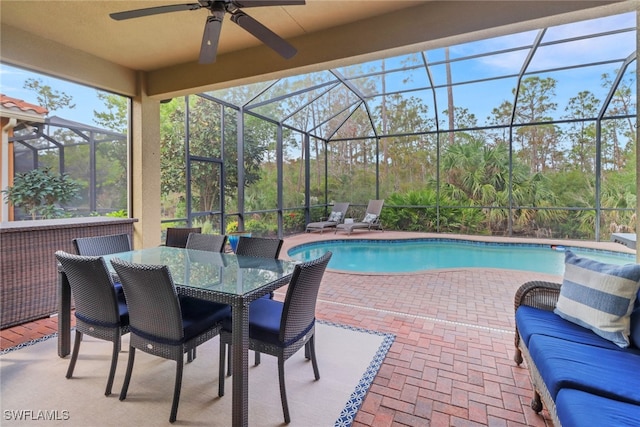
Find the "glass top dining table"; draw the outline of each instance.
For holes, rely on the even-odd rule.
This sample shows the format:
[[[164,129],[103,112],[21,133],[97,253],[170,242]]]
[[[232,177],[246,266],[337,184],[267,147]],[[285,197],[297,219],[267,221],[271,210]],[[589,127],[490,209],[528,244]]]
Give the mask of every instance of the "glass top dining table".
[[[103,256],[110,270],[115,273],[109,260],[116,258],[133,263],[161,265],[167,265],[177,288],[185,292],[207,292],[220,294],[220,298],[230,298],[236,296],[246,296],[254,292],[267,293],[262,288],[274,281],[278,281],[292,273],[297,262],[258,257],[236,255],[229,253],[223,253],[168,247],[161,246],[153,248],[113,254]]]
[[[248,426],[248,353],[249,349],[248,330],[249,303],[288,283],[298,262],[255,257],[161,246],[152,248],[112,254],[103,256],[110,270],[114,272],[109,260],[119,258],[127,262],[168,266],[178,293],[217,302],[231,305],[233,326],[232,335],[232,364],[234,377],[232,395],[232,426]],[[63,358],[70,353],[70,327],[71,293],[64,271],[60,269],[58,284],[59,304],[58,339],[58,355]]]

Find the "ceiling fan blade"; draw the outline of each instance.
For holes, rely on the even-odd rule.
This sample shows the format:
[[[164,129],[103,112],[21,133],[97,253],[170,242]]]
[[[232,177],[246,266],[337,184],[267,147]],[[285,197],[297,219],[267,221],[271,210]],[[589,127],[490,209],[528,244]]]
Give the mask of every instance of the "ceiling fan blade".
[[[305,0],[232,0],[232,2],[235,6],[240,8],[245,7],[249,8],[253,7],[270,6],[275,6],[298,5],[305,5]]]
[[[200,64],[207,64],[214,63],[216,59],[219,40],[222,24],[222,16],[214,16],[208,16],[205,27],[201,47],[199,61]]]
[[[250,33],[283,57],[290,60],[297,52],[295,48],[279,36],[258,21],[246,14],[240,11],[238,11],[231,16],[231,20]]]
[[[115,20],[123,20],[147,16],[179,11],[200,9],[202,5],[198,3],[191,3],[189,4],[180,4],[163,6],[139,9],[113,13],[108,16]]]

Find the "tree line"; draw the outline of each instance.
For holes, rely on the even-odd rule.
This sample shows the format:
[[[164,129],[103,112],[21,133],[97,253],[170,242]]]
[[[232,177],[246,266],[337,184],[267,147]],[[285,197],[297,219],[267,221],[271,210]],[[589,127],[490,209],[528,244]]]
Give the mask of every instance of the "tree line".
[[[627,76],[617,87],[603,120],[596,122],[602,101],[587,89],[577,93],[563,106],[558,106],[554,78],[526,77],[517,90],[517,105],[507,99],[493,109],[482,127],[471,112],[450,102],[438,124],[423,98],[392,93],[366,105],[348,90],[318,92],[301,90],[317,83],[313,74],[281,85],[270,96],[279,102],[265,103],[254,112],[276,120],[294,110],[283,130],[283,183],[285,208],[292,210],[290,229],[303,226],[305,134],[291,129],[313,130],[309,143],[312,205],[325,202],[325,166],[329,201],[364,203],[375,196],[376,184],[385,203],[385,227],[411,230],[506,234],[509,230],[530,236],[545,230],[556,237],[593,238],[597,219],[608,232],[635,227],[635,155],[636,151],[634,75]],[[177,98],[161,106],[161,149],[163,218],[186,218],[186,168],[185,139],[188,131],[191,157],[191,203],[193,211],[237,210],[238,185],[244,185],[244,211],[272,210],[277,206],[276,124],[247,113],[242,118],[232,105],[242,105],[250,95],[250,87],[228,89],[224,106],[206,94]],[[125,186],[114,189],[126,176],[126,150],[105,143],[98,164],[102,164],[100,181],[115,190],[104,193],[107,205],[117,206],[126,200]],[[96,124],[127,132],[127,101],[123,97],[101,94],[106,109],[94,113]],[[77,148],[65,153],[65,171],[83,180],[87,172],[86,153],[74,137],[60,130],[56,137]],[[73,101],[31,80],[31,88],[42,92],[42,102],[53,111],[57,102],[69,104]],[[244,183],[238,183],[238,123],[242,120]],[[216,160],[223,161],[225,199],[221,200],[217,166]],[[57,157],[53,149],[42,157],[43,166],[55,167]],[[596,193],[596,153],[598,147],[601,161],[600,192]],[[605,88],[613,85],[613,78],[605,73],[600,80]],[[596,198],[604,209],[600,219],[595,218]],[[378,139],[371,137],[371,126],[378,126]],[[339,110],[351,105],[348,118]],[[554,120],[560,107],[562,120]],[[321,215],[322,209],[313,209],[314,215]],[[363,84],[377,85],[373,79]]]

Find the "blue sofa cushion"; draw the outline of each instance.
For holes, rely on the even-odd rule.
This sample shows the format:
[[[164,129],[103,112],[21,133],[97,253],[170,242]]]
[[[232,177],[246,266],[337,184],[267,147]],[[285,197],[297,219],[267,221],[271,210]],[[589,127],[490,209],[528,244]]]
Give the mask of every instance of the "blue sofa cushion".
[[[528,348],[530,337],[535,334],[545,335],[564,339],[569,341],[607,348],[616,349],[620,349],[617,345],[597,335],[590,330],[562,318],[551,311],[536,308],[528,306],[520,306],[516,312],[515,318],[519,333]]]
[[[639,425],[640,421],[640,406],[583,392],[583,391],[572,389],[561,389],[558,393],[555,401],[556,405],[556,413],[563,427],[607,426],[626,427],[635,427]]]
[[[554,312],[565,319],[592,330],[597,334],[623,348],[630,346],[630,316],[633,310],[640,283],[640,264],[617,265],[604,263],[579,256],[568,250],[565,255],[565,271],[561,290]]]
[[[528,350],[554,402],[560,389],[565,388],[571,388],[606,397],[640,405],[640,352],[635,349],[611,349],[587,345],[547,336],[534,334],[530,337]]]
[[[640,348],[640,307],[636,303],[636,307],[632,313],[630,323],[631,334],[630,335],[631,342],[636,348]]]

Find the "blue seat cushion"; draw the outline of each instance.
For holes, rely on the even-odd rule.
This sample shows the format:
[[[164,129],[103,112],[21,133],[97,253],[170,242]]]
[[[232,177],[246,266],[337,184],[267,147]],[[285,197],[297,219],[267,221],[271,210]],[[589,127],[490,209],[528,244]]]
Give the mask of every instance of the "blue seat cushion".
[[[640,405],[640,353],[635,349],[611,349],[577,343],[553,337],[535,334],[530,337],[528,348],[531,356],[551,396],[555,400],[559,390],[565,388],[571,388],[606,397]]]
[[[528,306],[520,306],[516,312],[515,318],[519,333],[528,348],[530,337],[535,334],[543,335],[560,338],[571,341],[595,346],[613,349],[620,349],[617,345],[610,341],[596,334],[588,329],[562,318],[553,312]]]
[[[265,298],[261,298],[251,303],[249,313],[249,334],[250,338],[277,345],[283,345],[279,340],[280,326],[284,304],[283,302]]]
[[[119,282],[114,282],[113,284],[117,294],[124,294],[124,291],[121,283]]]
[[[640,423],[640,406],[637,405],[606,398],[579,390],[573,389],[561,389],[558,393],[555,401],[556,405],[556,413],[563,427],[607,426],[626,427],[637,427]]]
[[[278,301],[267,298],[259,298],[250,304],[249,311],[249,334],[250,338],[281,346],[283,344],[279,341],[280,325],[281,319],[284,306],[283,302]],[[232,332],[232,321],[230,316],[223,320],[223,329],[228,332]]]
[[[217,323],[221,323],[225,317],[230,316],[231,310],[229,305],[217,303],[183,295],[179,295],[179,300],[181,308],[183,320],[184,338],[187,341],[199,335],[209,329]]]
[[[124,293],[117,293],[117,300],[121,326],[125,326],[129,325],[129,316],[128,307],[125,300]]]

